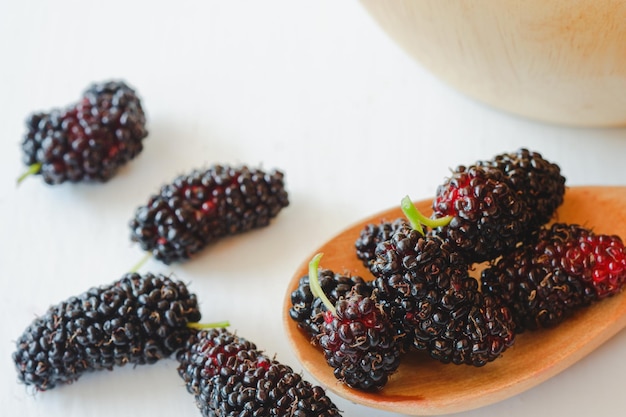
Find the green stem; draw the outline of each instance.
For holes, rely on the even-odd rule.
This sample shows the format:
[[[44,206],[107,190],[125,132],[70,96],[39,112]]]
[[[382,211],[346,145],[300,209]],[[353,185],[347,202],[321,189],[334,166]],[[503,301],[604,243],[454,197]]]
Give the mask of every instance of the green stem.
[[[147,252],[146,255],[129,270],[130,273],[136,273],[147,261],[147,260],[151,258],[152,254],[149,252]]]
[[[41,165],[40,161],[29,166],[27,170],[17,178],[17,185],[21,185],[19,184],[26,178],[37,173],[41,170],[42,164]]]
[[[319,280],[318,274],[319,262],[324,253],[317,253],[312,259],[309,264],[309,282],[312,293],[314,296],[319,297],[328,310],[334,315],[336,314],[336,310],[334,306],[327,297],[320,285]]]
[[[448,225],[452,219],[451,215],[434,219],[424,216],[415,206],[409,197],[410,196],[405,196],[401,202],[401,207],[403,212],[409,221],[412,227],[424,236],[423,225],[431,228],[435,228]]]
[[[229,327],[230,325],[229,321],[223,321],[219,322],[207,323],[203,323],[193,322],[187,323],[187,327],[190,328],[197,330],[209,329],[214,328],[220,328]]]

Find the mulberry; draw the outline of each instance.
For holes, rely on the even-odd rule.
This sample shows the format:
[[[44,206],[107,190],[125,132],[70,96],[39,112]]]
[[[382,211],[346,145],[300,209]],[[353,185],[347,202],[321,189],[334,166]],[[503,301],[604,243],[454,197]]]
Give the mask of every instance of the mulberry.
[[[95,181],[105,182],[115,175],[119,168],[137,156],[143,149],[142,141],[147,135],[145,115],[140,100],[133,89],[120,80],[92,84],[84,93],[81,100],[65,109],[54,109],[47,113],[41,112],[30,115],[26,123],[28,130],[22,142],[23,159],[29,170],[18,179],[18,183],[30,174],[39,174],[47,184],[59,184],[64,182]]]
[[[450,223],[437,228],[433,231],[451,242],[473,262],[490,261],[513,250],[519,245],[529,241],[534,232],[553,217],[557,208],[562,204],[565,191],[565,179],[561,174],[559,166],[546,160],[538,153],[522,148],[514,152],[497,155],[491,160],[479,161],[473,165],[457,167],[449,178],[438,187],[433,204],[433,219],[451,215]]]
[[[457,251],[461,252],[472,262],[481,262],[491,260],[514,249],[521,241],[525,239],[530,231],[528,227],[532,214],[525,199],[513,188],[503,172],[496,168],[475,166],[459,166],[445,182],[438,187],[433,204],[433,218],[450,216],[451,220],[447,225],[436,228],[433,232],[450,242]]]
[[[288,195],[285,189],[283,173],[277,170],[267,173],[259,169],[216,165],[204,170],[194,170],[190,174],[178,176],[172,183],[162,186],[159,192],[151,196],[146,204],[137,208],[134,217],[129,223],[131,231],[131,240],[139,243],[143,250],[150,251],[155,258],[167,264],[188,259],[208,245],[225,236],[244,232],[256,228],[267,226],[272,218],[289,204]]]
[[[333,306],[322,290],[317,279],[317,271],[321,253],[311,260],[309,275],[314,296],[321,297],[327,309],[324,314],[324,322],[320,333],[317,337],[319,345],[323,351],[327,362],[332,368],[336,378],[350,387],[366,391],[379,390],[385,386],[389,378],[398,368],[402,351],[401,346],[396,339],[395,328],[376,300],[374,295],[367,297],[352,291],[344,298],[340,298]]]
[[[404,329],[407,340],[416,349],[428,352],[430,356],[444,363],[467,364],[480,367],[498,358],[515,340],[514,323],[508,308],[500,303],[498,298],[480,292],[478,281],[469,276],[469,263],[450,242],[435,234],[423,235],[412,226],[407,225],[396,231],[390,239],[379,244],[376,251],[376,261],[371,265],[376,278],[373,285],[382,308],[397,327]]]
[[[408,224],[405,218],[399,218],[393,221],[382,221],[378,224],[371,223],[366,225],[361,231],[355,243],[357,258],[361,260],[364,266],[369,267],[376,257],[375,252],[377,245],[381,242],[390,239],[394,232]]]
[[[169,356],[183,347],[191,332],[187,325],[199,321],[201,316],[197,304],[196,296],[190,293],[184,284],[161,275],[130,273],[109,285],[94,288],[50,307],[45,314],[35,319],[18,339],[13,357],[20,381],[41,391],[48,390],[60,384],[73,382],[86,372],[107,369],[111,370],[114,366],[150,364]]]
[[[290,367],[270,358],[256,348],[255,344],[224,329],[200,330],[190,338],[185,348],[177,354],[179,364],[178,371],[188,390],[195,397],[196,403],[203,416],[211,417],[220,416],[227,417],[231,416],[304,417],[333,417],[342,415],[321,387],[313,385],[294,372]]]
[[[291,294],[291,306],[289,312],[290,318],[296,322],[300,328],[310,337],[312,341],[316,341],[317,337],[320,333],[324,322],[324,312],[328,311],[321,299],[312,294],[309,275],[306,275],[300,278],[298,287]],[[318,280],[323,292],[326,294],[330,302],[334,305],[339,299],[347,297],[352,292],[357,293],[364,297],[370,297],[372,294],[372,288],[369,282],[358,276],[349,276],[338,274],[326,269],[321,269],[318,273]]]
[[[476,165],[495,168],[503,172],[512,189],[520,193],[526,201],[528,208],[532,214],[529,227],[535,229],[543,225],[552,219],[557,208],[562,204],[564,198],[566,178],[561,174],[560,166],[543,158],[540,153],[521,148],[514,152],[496,155],[492,160],[480,161]]]
[[[514,252],[500,259],[493,265],[483,271],[481,277],[483,291],[501,299],[511,310],[519,332],[529,329],[548,328],[556,326],[580,308],[621,291],[626,281],[626,250],[621,239],[616,236],[597,234],[579,225],[573,224],[556,223],[551,226],[541,229],[537,234],[535,243],[521,247]]]

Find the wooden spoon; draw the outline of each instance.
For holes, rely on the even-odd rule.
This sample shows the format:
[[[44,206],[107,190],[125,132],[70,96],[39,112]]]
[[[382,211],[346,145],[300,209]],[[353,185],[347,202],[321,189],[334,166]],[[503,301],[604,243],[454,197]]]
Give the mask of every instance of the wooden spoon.
[[[442,364],[417,351],[404,357],[399,369],[391,378],[383,390],[371,394],[352,389],[337,381],[319,349],[312,345],[306,336],[289,316],[291,292],[297,287],[299,279],[308,273],[308,263],[315,253],[324,252],[320,267],[338,272],[361,276],[365,279],[371,279],[371,275],[356,257],[354,243],[365,224],[395,219],[402,216],[399,206],[369,217],[348,228],[316,250],[301,265],[295,273],[289,285],[285,299],[283,321],[289,339],[297,357],[305,369],[325,387],[352,402],[379,409],[410,415],[435,415],[459,412],[477,408],[506,399],[539,384],[560,372],[588,354],[626,326],[626,291],[584,309],[554,329],[523,333],[519,335],[513,347],[504,352],[501,358],[480,368],[464,365]],[[596,233],[615,234],[626,240],[626,187],[581,186],[567,188],[563,205],[558,209],[556,220],[561,222],[576,223],[592,228]],[[417,207],[424,215],[431,213],[431,200],[415,202]]]

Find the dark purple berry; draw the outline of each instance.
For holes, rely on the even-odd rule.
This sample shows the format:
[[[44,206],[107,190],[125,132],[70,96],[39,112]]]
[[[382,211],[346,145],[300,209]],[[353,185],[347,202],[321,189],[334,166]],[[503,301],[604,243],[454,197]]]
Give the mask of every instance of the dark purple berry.
[[[224,329],[200,330],[190,338],[185,348],[177,355],[179,363],[178,371],[188,390],[194,397],[202,415],[208,417],[226,416],[309,417],[334,417],[342,415],[321,387],[312,385],[289,367],[269,357],[257,349],[256,345]]]
[[[613,295],[622,290],[626,281],[626,250],[621,239],[616,236],[597,234],[582,226],[573,224],[556,223],[542,229],[538,232],[534,243],[520,247],[512,253],[499,259],[495,264],[483,270],[481,279],[483,291],[501,299],[510,308],[519,331],[554,327],[573,314],[577,310],[598,300]]]
[[[480,161],[476,164],[480,166],[493,167],[503,172],[512,189],[521,193],[526,201],[528,208],[532,212],[529,228],[534,229],[545,224],[552,219],[557,208],[562,204],[564,198],[566,178],[561,174],[560,166],[543,158],[540,153],[521,148],[514,152],[499,154],[490,160]]]
[[[22,143],[24,163],[30,168],[27,173],[40,175],[47,184],[59,184],[64,182],[95,181],[105,182],[113,177],[120,167],[136,157],[143,149],[142,141],[147,136],[145,115],[140,100],[133,89],[121,80],[92,84],[84,93],[80,101],[64,109],[54,109],[46,113],[34,113],[28,119],[26,124],[28,130]]]
[[[311,290],[309,276],[306,275],[300,278],[298,287],[291,294],[291,307],[289,311],[290,316],[307,335],[312,341],[316,341],[324,322],[324,314],[327,310],[322,300],[314,295]],[[358,276],[348,276],[334,273],[333,271],[323,269],[318,272],[318,276],[319,284],[331,303],[334,304],[340,299],[345,297],[353,291],[365,297],[371,296],[372,292],[372,288],[369,282]]]
[[[423,235],[411,227],[407,226],[397,230],[391,239],[378,245],[376,261],[371,266],[375,274],[374,289],[380,304],[395,326],[406,334],[406,343],[417,349],[428,352],[430,356],[444,363],[466,364],[480,366],[497,359],[515,340],[514,324],[509,311],[498,299],[480,292],[478,281],[469,276],[470,265],[451,243],[434,234]]]
[[[13,358],[20,381],[41,391],[47,390],[61,384],[73,382],[86,372],[106,369],[111,370],[114,366],[150,364],[169,356],[183,347],[192,332],[186,324],[200,321],[201,317],[195,295],[189,293],[185,284],[160,275],[130,273],[109,285],[94,288],[50,307],[45,314],[35,319],[17,340]]]
[[[523,148],[515,152],[498,155],[491,160],[480,161],[473,165],[457,167],[447,179],[438,187],[433,204],[433,218],[451,217],[449,224],[436,228],[434,232],[450,242],[472,262],[490,261],[513,250],[519,245],[529,241],[535,231],[553,217],[557,208],[563,201],[565,189],[565,178],[561,175],[559,166],[546,160],[540,154]]]
[[[374,296],[366,297],[356,293],[351,293],[345,298],[340,299],[335,303],[334,310],[324,313],[324,324],[318,337],[318,342],[324,353],[327,363],[332,367],[336,378],[350,387],[361,390],[371,391],[383,389],[389,378],[397,369],[400,363],[401,345],[397,342],[394,328],[385,312],[380,307]]]
[[[376,257],[375,253],[377,245],[381,242],[390,239],[394,232],[400,228],[405,226],[409,223],[404,218],[400,218],[393,221],[382,221],[377,224],[371,223],[366,225],[361,231],[355,243],[357,258],[361,260],[364,266],[369,268]]]
[[[134,217],[129,224],[131,231],[131,240],[139,243],[143,250],[150,251],[155,258],[167,264],[186,260],[210,244],[223,237],[248,231],[255,228],[265,227],[281,210],[289,204],[288,195],[285,189],[283,172],[275,170],[267,173],[259,169],[216,165],[204,170],[195,170],[188,174],[178,176],[172,183],[162,186],[158,193],[151,196],[146,204],[137,208]]]

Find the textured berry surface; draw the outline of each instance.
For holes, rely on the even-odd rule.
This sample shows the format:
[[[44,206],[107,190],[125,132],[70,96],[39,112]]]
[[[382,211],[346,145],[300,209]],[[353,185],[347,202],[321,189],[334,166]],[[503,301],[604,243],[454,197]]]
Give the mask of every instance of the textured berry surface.
[[[438,187],[433,206],[433,219],[451,215],[452,221],[446,226],[437,228],[436,233],[448,240],[467,256],[469,261],[474,262],[490,261],[509,252],[519,245],[528,241],[537,229],[554,217],[556,209],[562,204],[565,191],[565,179],[561,174],[559,166],[546,160],[538,153],[522,148],[514,152],[500,154],[489,160],[478,161],[475,165],[457,167],[446,181]]]
[[[400,228],[408,225],[407,219],[400,218],[393,221],[382,221],[377,224],[372,223],[367,225],[361,230],[359,235],[355,242],[355,246],[358,259],[362,261],[364,266],[369,268],[376,256],[375,252],[378,244],[391,238],[394,232]]]
[[[79,102],[64,109],[55,109],[45,113],[34,113],[27,120],[27,132],[22,143],[24,164],[37,167],[34,172],[41,175],[44,181],[49,184],[59,184],[64,182],[95,181],[107,181],[117,172],[120,167],[138,155],[143,149],[142,141],[147,136],[145,115],[140,100],[133,89],[121,81],[110,81],[91,85],[84,93]]]
[[[335,312],[327,311],[324,315],[325,320],[318,341],[323,350],[327,362],[334,370],[335,377],[340,381],[353,388],[370,391],[382,389],[386,384],[390,375],[396,371],[399,365],[401,352],[400,344],[396,343],[395,331],[386,314],[380,307],[374,297],[365,297],[356,293],[351,293],[345,298],[341,298],[335,305]]]
[[[626,281],[626,251],[620,238],[616,236],[597,234],[579,225],[556,223],[539,231],[535,243],[521,247],[482,272],[482,290],[502,299],[510,307],[519,331],[527,329],[547,328],[556,326],[580,308],[621,291]]]
[[[399,332],[403,331],[406,335],[406,343],[417,349],[428,352],[430,356],[444,363],[466,364],[481,366],[498,358],[515,341],[515,330],[510,312],[496,298],[480,293],[478,281],[469,276],[469,264],[449,242],[436,235],[430,234],[423,236],[411,227],[404,227],[395,232],[391,239],[378,245],[377,260],[372,264],[376,277],[373,285],[379,301]]]
[[[190,174],[178,176],[172,183],[163,186],[158,193],[151,196],[146,204],[137,208],[134,217],[130,222],[131,240],[139,243],[144,250],[151,252],[155,258],[167,264],[188,259],[208,245],[223,237],[266,226],[281,210],[289,204],[288,195],[285,189],[283,172],[275,170],[267,173],[259,169],[216,165],[204,170],[194,170]]]
[[[476,165],[495,168],[503,172],[512,189],[522,194],[531,213],[530,228],[541,226],[551,220],[557,208],[562,204],[565,191],[565,178],[562,174],[559,166],[545,159],[540,153],[521,148],[514,152],[499,154],[490,160],[480,161]]]
[[[161,275],[146,274],[142,276],[133,273],[124,275],[121,279],[109,285],[91,289],[49,308],[45,314],[35,319],[18,339],[13,357],[20,381],[41,391],[50,389],[60,384],[72,382],[88,371],[111,369],[115,366],[149,364],[171,355],[183,346],[192,332],[187,328],[187,323],[200,321],[200,315],[195,294],[190,294],[184,284]]]
[[[532,214],[526,202],[517,191],[513,189],[503,172],[496,168],[475,166],[459,166],[445,182],[438,187],[433,204],[433,218],[452,216],[449,225],[437,228],[434,232],[450,242],[472,262],[481,262],[494,259],[498,256],[515,248],[519,242],[525,239],[530,230],[529,225]]]
[[[201,330],[190,339],[186,347],[177,354],[179,362],[178,371],[188,390],[195,397],[197,405],[204,417],[236,417],[250,416],[285,417],[332,417],[342,415],[326,394],[323,388],[313,385],[302,378],[301,374],[295,372],[288,366],[268,357],[252,343],[224,329]]]
[[[324,323],[324,313],[328,311],[321,299],[313,295],[311,289],[308,274],[300,278],[298,287],[291,294],[291,306],[289,312],[291,319],[295,321],[302,330],[315,342],[319,334]],[[333,305],[341,298],[345,298],[350,292],[354,292],[366,297],[372,296],[372,288],[369,282],[358,276],[348,276],[336,273],[330,270],[323,269],[318,272],[318,279],[322,290]]]

